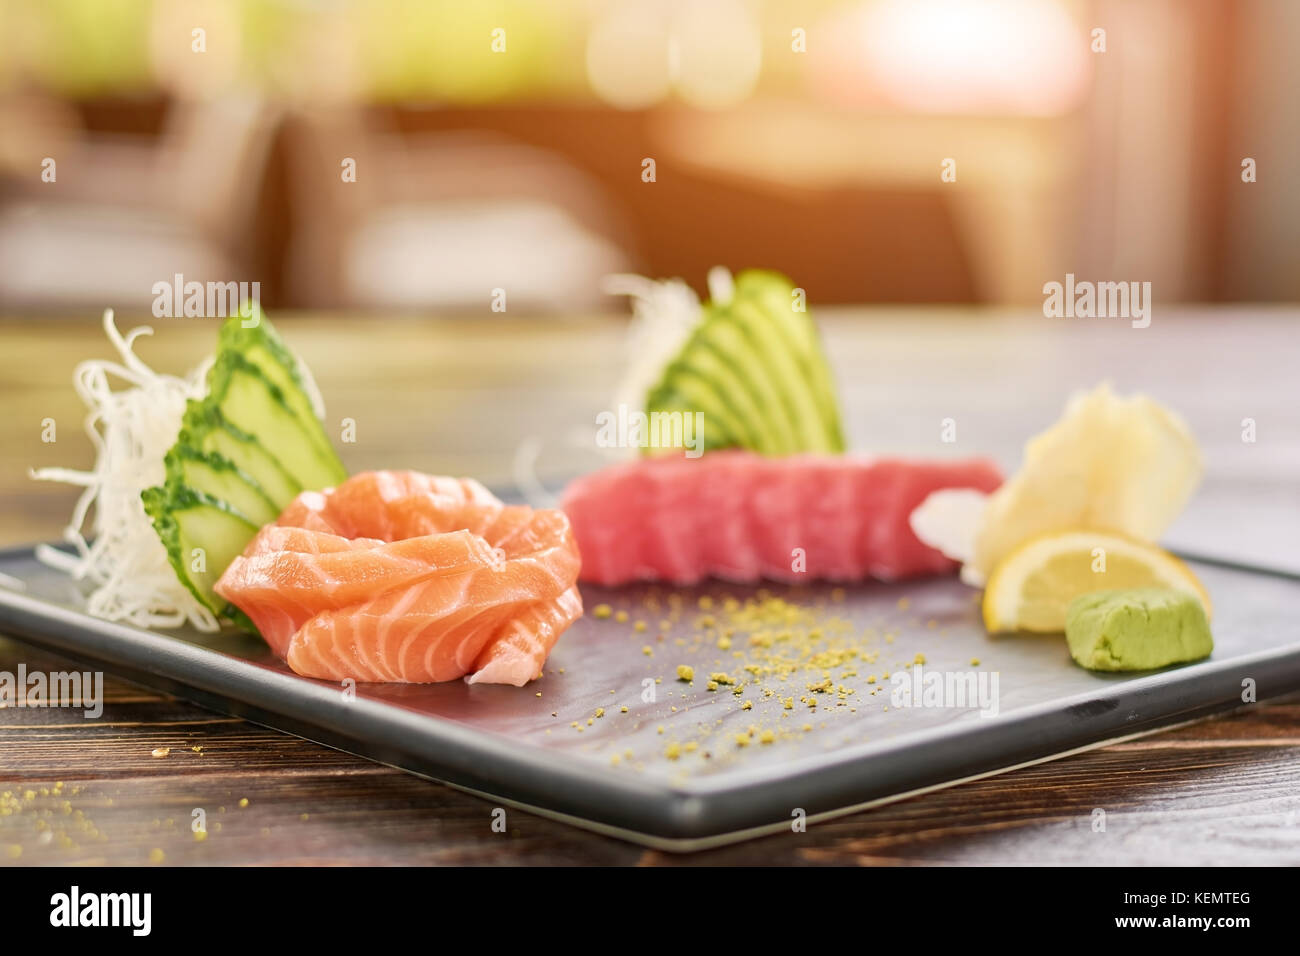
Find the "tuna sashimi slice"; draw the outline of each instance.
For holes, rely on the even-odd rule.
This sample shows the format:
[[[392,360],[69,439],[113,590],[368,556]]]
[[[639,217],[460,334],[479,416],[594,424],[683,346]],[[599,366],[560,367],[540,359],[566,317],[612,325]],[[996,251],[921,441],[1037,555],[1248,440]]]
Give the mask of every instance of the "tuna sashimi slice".
[[[702,542],[701,562],[691,577],[692,582],[710,575],[740,582],[758,579],[761,571],[760,558],[752,532],[750,518],[751,491],[756,474],[748,465],[745,457],[728,454],[714,460],[711,466],[714,476],[709,482],[698,482],[696,514],[697,532]],[[611,569],[615,577],[619,574],[616,567]],[[682,474],[689,478],[691,474],[683,469]]]
[[[817,554],[822,543],[811,541],[806,528],[804,503],[811,495],[820,493],[815,476],[807,467],[795,467],[789,459],[773,459],[763,468],[751,469],[753,476],[745,503],[749,536],[757,551],[761,576],[768,579],[789,582],[807,578],[807,557],[809,553]]]
[[[694,506],[698,496],[688,474],[680,471],[661,470],[647,473],[646,499],[640,507],[655,518],[643,523],[640,552],[647,570],[657,578],[668,580],[689,579],[694,569],[699,567],[702,542],[705,537]]]
[[[987,460],[923,461],[804,455],[773,459],[744,451],[717,451],[695,458],[668,456],[644,458],[608,467],[572,482],[566,490],[561,505],[570,518],[583,558],[581,579],[609,586],[645,579],[687,584],[711,577],[750,582],[765,577],[783,581],[889,579],[954,571],[956,564],[918,540],[909,525],[910,514],[934,490],[966,487],[989,493],[1003,481],[997,466]],[[667,497],[646,490],[671,487]]]

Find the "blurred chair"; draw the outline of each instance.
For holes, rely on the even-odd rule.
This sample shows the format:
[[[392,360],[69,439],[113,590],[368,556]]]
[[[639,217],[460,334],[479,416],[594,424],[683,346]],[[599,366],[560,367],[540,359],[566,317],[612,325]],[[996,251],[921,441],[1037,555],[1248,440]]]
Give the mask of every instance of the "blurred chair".
[[[292,238],[287,257],[288,296],[297,304],[410,310],[490,311],[496,289],[504,290],[507,311],[552,313],[600,308],[600,277],[630,267],[630,256],[614,237],[619,234],[598,183],[556,155],[497,135],[474,132],[429,133],[407,136],[376,129],[362,114],[349,111],[300,119],[289,138]],[[344,181],[344,161],[355,160],[355,181]]]
[[[25,177],[14,176],[15,157],[10,154],[0,213],[0,308],[62,309],[84,306],[147,310],[153,301],[152,285],[181,273],[187,281],[258,281],[264,277],[246,274],[250,262],[245,253],[276,116],[258,100],[224,99],[211,102],[174,104],[158,141],[72,130],[58,137],[19,127],[25,114],[5,122],[4,138],[25,137],[31,152],[23,163]],[[52,184],[40,181],[42,156],[56,160],[57,178]]]

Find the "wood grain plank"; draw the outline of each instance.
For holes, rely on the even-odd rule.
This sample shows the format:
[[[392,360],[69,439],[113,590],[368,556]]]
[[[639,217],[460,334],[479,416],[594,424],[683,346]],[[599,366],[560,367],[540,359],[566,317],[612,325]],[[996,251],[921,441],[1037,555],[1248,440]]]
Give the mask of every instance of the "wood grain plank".
[[[17,846],[22,864],[148,863],[156,849],[165,864],[365,864],[924,865],[959,863],[1191,864],[1244,863],[1300,864],[1300,696],[1254,705],[1226,716],[812,825],[808,829],[687,856],[650,852],[508,807],[506,833],[492,831],[492,804],[413,776],[235,719],[218,717],[186,702],[141,691],[108,678],[104,716],[83,726],[55,710],[0,710],[0,861]],[[0,668],[70,666],[55,656],[9,640],[0,642]],[[195,808],[206,813],[208,836],[197,842],[189,825]],[[1106,832],[1093,832],[1092,813],[1098,807],[1106,812]]]

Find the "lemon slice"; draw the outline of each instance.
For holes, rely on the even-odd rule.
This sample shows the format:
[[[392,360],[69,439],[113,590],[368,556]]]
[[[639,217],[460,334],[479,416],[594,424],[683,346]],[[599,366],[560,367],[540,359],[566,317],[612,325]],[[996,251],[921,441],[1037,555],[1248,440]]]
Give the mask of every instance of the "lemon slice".
[[[1063,632],[1067,608],[1074,597],[1095,591],[1144,587],[1169,587],[1194,594],[1202,603],[1209,617],[1212,605],[1204,587],[1184,563],[1158,547],[1110,531],[1076,530],[1039,536],[1019,546],[996,566],[989,580],[983,599],[983,619],[989,632],[1026,631]]]

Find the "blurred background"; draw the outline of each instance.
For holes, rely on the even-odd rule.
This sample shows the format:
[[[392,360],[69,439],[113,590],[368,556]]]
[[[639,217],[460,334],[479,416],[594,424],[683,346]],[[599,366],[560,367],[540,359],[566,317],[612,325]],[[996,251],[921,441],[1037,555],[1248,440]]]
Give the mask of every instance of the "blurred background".
[[[1300,299],[1300,109],[1300,4],[1280,0],[135,0],[0,0],[0,309],[61,312],[107,305],[147,311],[157,280],[258,281],[267,307],[489,313],[492,288],[508,288],[511,314],[606,310],[599,278],[615,270],[684,277],[701,292],[709,266],[771,265],[795,277],[816,303],[1042,304],[1042,285],[1072,272],[1081,278],[1150,281],[1160,302],[1294,302]],[[1254,159],[1257,182],[1243,182],[1244,160]]]

